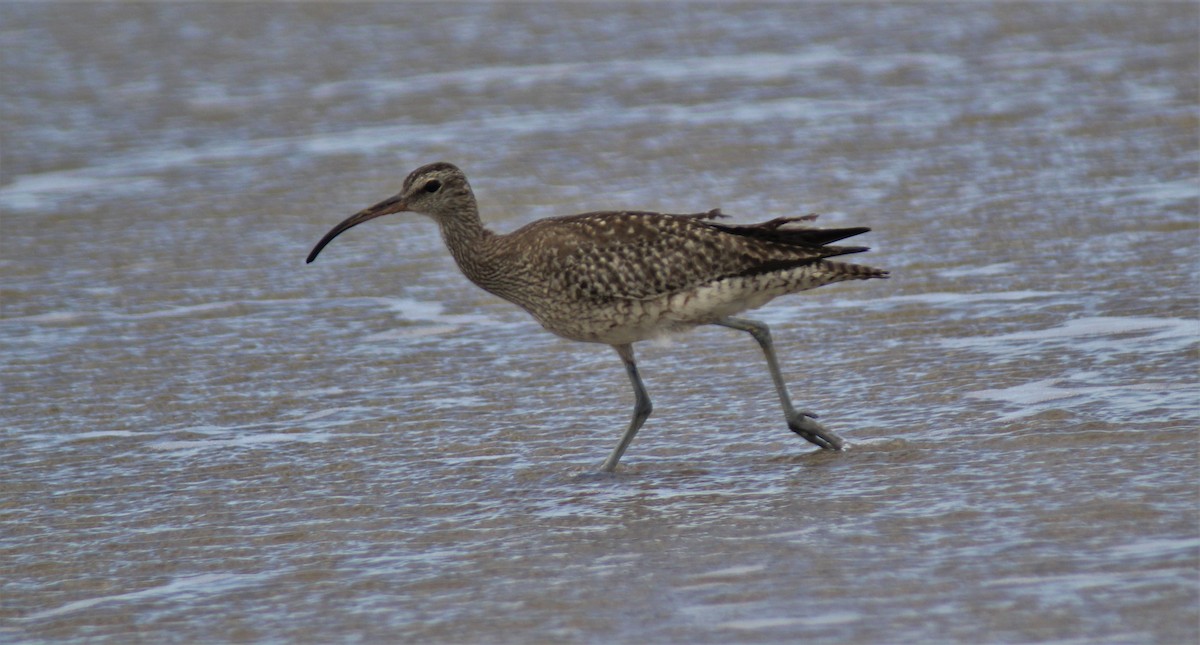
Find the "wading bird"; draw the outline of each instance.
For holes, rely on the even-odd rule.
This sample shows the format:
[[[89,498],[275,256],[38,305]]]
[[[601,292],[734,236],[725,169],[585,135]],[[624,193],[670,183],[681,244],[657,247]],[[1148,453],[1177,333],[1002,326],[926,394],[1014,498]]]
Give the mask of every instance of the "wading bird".
[[[330,241],[352,227],[381,216],[406,211],[423,214],[436,221],[444,241],[461,271],[476,285],[526,310],[548,331],[570,340],[610,344],[621,358],[635,394],[632,421],[601,467],[612,472],[653,408],[634,359],[633,343],[711,323],[749,333],[762,348],[790,430],[824,449],[842,450],[843,439],[817,422],[815,413],[794,409],[774,351],[768,326],[736,315],[762,306],[776,297],[842,281],[886,278],[886,271],[827,258],[866,251],[866,247],[829,245],[870,230],[864,227],[821,229],[810,225],[815,216],[783,217],[752,225],[719,224],[720,210],[694,214],[670,214],[647,212],[596,212],[539,220],[507,234],[497,234],[483,227],[474,195],[463,172],[450,163],[440,162],[419,167],[406,177],[400,193],[355,214],[334,227],[315,245],[306,261],[311,263]]]

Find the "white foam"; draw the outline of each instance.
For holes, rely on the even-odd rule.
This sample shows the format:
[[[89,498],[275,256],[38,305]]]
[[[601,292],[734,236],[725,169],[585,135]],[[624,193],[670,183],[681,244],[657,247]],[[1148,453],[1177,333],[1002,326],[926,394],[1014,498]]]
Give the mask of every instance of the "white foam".
[[[56,608],[30,614],[21,618],[22,621],[35,621],[87,609],[97,605],[172,596],[189,593],[214,593],[245,585],[263,576],[259,574],[240,574],[224,573],[222,574],[201,574],[176,578],[164,584],[139,591],[98,597],[71,602]]]
[[[224,438],[216,439],[194,439],[159,441],[149,444],[150,448],[166,452],[191,452],[203,450],[238,448],[252,448],[260,446],[294,442],[305,443],[321,443],[330,440],[330,433],[298,433],[256,432],[248,431]]]
[[[820,100],[803,96],[747,102],[739,99],[687,105],[660,104],[632,107],[616,112],[605,106],[498,114],[445,123],[436,129],[417,124],[389,125],[307,135],[226,141],[197,146],[133,150],[78,169],[20,175],[0,189],[0,206],[13,211],[34,211],[47,208],[52,202],[87,193],[124,195],[163,191],[166,173],[183,168],[228,161],[244,164],[256,159],[353,154],[358,155],[401,147],[439,146],[461,136],[453,133],[474,132],[483,140],[509,139],[526,134],[550,132],[575,133],[603,122],[615,127],[636,125],[760,123],[810,119],[824,114],[832,118],[877,112],[878,102],[866,100]],[[308,92],[311,99],[330,101],[365,95],[376,101],[399,95],[427,95],[457,88],[476,93],[490,83],[503,83],[509,87],[593,83],[601,83],[610,78],[665,80],[675,83],[734,77],[742,81],[766,82],[789,77],[796,70],[829,64],[843,59],[832,49],[816,48],[801,55],[760,54],[652,60],[633,60],[523,66],[495,66],[393,79],[370,79],[324,84]],[[860,58],[855,60],[869,69],[919,65],[935,69],[954,69],[962,63],[955,57],[922,54],[899,57]],[[923,111],[922,120],[948,118],[938,111]],[[220,98],[206,105],[207,110],[220,110]],[[228,97],[233,109],[239,109],[237,97]]]
[[[995,401],[1019,406],[1019,410],[999,416],[1001,420],[1008,421],[1034,415],[1053,408],[1091,403],[1099,403],[1127,414],[1151,410],[1161,406],[1186,407],[1188,401],[1200,400],[1200,385],[1193,383],[1152,383],[1072,384],[1072,380],[1091,380],[1099,377],[1094,373],[1082,373],[1069,378],[1039,380],[1006,388],[988,389],[967,392],[964,396],[968,398]]]
[[[1200,321],[1190,319],[1145,317],[1085,317],[1067,321],[1057,326],[992,336],[977,336],[945,339],[940,342],[943,346],[1006,354],[1011,353],[1013,345],[1034,345],[1045,344],[1058,345],[1068,341],[1074,348],[1087,351],[1127,352],[1176,351],[1200,341]],[[1137,335],[1137,343],[1131,343],[1129,339],[1131,335]]]

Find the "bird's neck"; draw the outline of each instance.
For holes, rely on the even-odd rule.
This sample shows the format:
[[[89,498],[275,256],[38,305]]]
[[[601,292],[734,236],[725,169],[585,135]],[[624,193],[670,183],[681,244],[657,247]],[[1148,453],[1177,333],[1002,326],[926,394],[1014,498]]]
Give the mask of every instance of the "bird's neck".
[[[438,223],[444,242],[461,271],[473,282],[487,290],[490,278],[494,273],[494,259],[490,241],[496,237],[494,233],[483,226],[476,210],[455,213],[452,217],[439,218]]]

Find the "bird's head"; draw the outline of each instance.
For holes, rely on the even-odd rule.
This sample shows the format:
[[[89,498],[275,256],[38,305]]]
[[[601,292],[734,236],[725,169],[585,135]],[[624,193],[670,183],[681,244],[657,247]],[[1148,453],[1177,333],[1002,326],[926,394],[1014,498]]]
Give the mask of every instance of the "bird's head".
[[[437,220],[454,216],[459,213],[475,214],[476,206],[474,196],[463,172],[452,164],[445,162],[434,162],[420,167],[409,174],[404,181],[401,192],[351,216],[330,230],[317,244],[310,253],[306,262],[311,263],[325,246],[343,232],[366,221],[382,216],[404,211],[420,213]]]

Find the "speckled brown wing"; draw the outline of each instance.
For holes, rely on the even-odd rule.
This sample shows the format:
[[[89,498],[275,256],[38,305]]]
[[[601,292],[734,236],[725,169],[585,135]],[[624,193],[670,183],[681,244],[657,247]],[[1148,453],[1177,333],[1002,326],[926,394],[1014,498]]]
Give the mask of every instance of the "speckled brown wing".
[[[594,302],[617,299],[648,299],[692,289],[725,278],[779,271],[816,262],[828,257],[863,251],[866,247],[835,247],[826,244],[865,232],[866,228],[833,229],[791,228],[785,225],[811,218],[784,218],[754,225],[726,225],[713,222],[720,212],[681,215],[640,212],[597,212],[538,221],[514,232],[512,238],[524,247],[529,269],[550,277],[548,288],[562,295]]]

